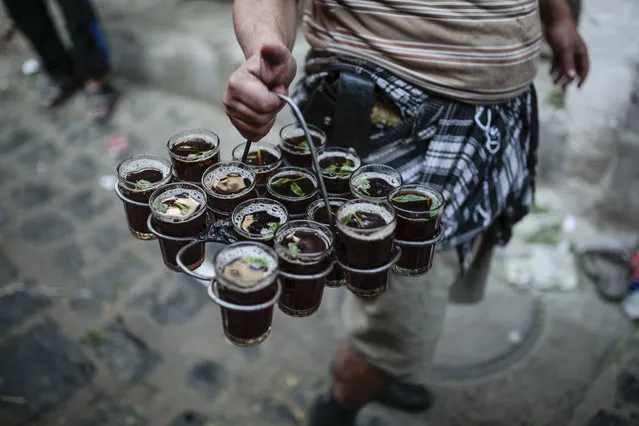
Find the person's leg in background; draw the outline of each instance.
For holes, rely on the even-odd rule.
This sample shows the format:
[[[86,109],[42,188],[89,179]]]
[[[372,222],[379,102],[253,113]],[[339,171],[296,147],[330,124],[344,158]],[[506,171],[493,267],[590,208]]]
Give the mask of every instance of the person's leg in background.
[[[74,79],[74,66],[72,58],[66,50],[49,13],[45,0],[2,0],[9,15],[14,21],[17,27],[29,41],[41,60],[43,67],[49,78],[40,97],[40,103],[42,107],[52,107],[58,105],[71,95],[76,87]]]
[[[96,12],[90,0],[59,0],[58,2],[65,18],[66,25],[72,45],[72,53],[76,74],[81,80],[86,94],[88,114],[92,117],[98,119],[107,118],[111,113],[116,99],[115,92],[107,81],[110,68],[106,40]]]
[[[460,269],[454,249],[437,254],[433,267],[428,275],[417,277],[402,277],[392,272],[389,288],[385,294],[375,299],[366,300],[347,293],[342,309],[346,341],[339,347],[332,366],[332,385],[328,394],[317,400],[311,412],[310,426],[354,426],[357,412],[369,403],[389,397],[385,394],[391,389],[400,400],[394,403],[409,404],[404,409],[424,410],[430,406],[430,394],[423,388],[425,375],[441,332],[448,295],[448,289],[457,278]],[[411,384],[410,394],[402,393],[402,385]]]
[[[360,409],[374,401],[397,413],[405,413],[419,422],[418,414],[429,409],[433,398],[425,387],[427,375],[442,329],[451,286],[462,279],[471,288],[484,287],[487,274],[467,274],[462,277],[459,260],[455,248],[437,253],[433,268],[427,275],[416,277],[405,277],[392,273],[389,289],[382,297],[370,300],[358,298],[348,292],[342,310],[347,339],[340,347],[332,365],[333,383],[330,392],[318,400],[311,411],[310,426],[354,426],[356,416]],[[495,241],[488,232],[476,239],[468,271],[488,270]]]

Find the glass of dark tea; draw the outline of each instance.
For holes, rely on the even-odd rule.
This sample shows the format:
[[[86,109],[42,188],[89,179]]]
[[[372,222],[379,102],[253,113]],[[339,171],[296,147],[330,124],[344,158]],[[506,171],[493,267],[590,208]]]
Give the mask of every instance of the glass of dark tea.
[[[363,166],[353,173],[349,183],[350,189],[353,196],[370,201],[385,201],[389,193],[394,189],[402,185],[402,178],[400,173],[392,167],[380,164],[372,164]]]
[[[329,204],[331,212],[330,218],[325,206],[325,203],[323,199],[319,199],[313,202],[307,209],[307,215],[308,219],[330,226],[332,220],[334,223],[336,213],[340,206],[348,201],[346,198],[329,197]],[[343,286],[345,282],[344,272],[338,263],[334,262],[332,271],[327,276],[325,282],[325,286],[334,288]]]
[[[255,188],[255,174],[249,165],[238,162],[223,162],[215,164],[206,170],[202,178],[202,186],[207,194],[208,204],[209,208],[215,216],[216,220],[228,218],[236,206],[245,200],[256,197]]]
[[[261,242],[272,246],[275,233],[279,227],[287,222],[288,218],[288,213],[285,207],[277,201],[265,198],[257,198],[242,202],[234,210],[231,216],[234,231],[240,239]]]
[[[280,146],[284,160],[288,165],[298,167],[313,168],[311,151],[305,136],[302,126],[296,123],[284,126],[280,132],[281,143]],[[326,134],[320,129],[312,125],[308,125],[309,131],[313,139],[313,143],[318,153],[322,151],[326,145],[327,139]]]
[[[268,179],[267,185],[267,189],[269,196],[283,204],[286,208],[291,218],[303,218],[306,214],[306,209],[315,198],[318,192],[318,181],[314,174],[307,170],[295,167],[284,167],[279,170]]]
[[[279,146],[264,142],[258,143],[251,143],[246,162],[256,174],[256,186],[259,196],[266,196],[266,183],[268,179],[282,164],[282,154]],[[245,143],[237,145],[233,150],[232,154],[234,161],[241,161],[245,148]]]
[[[278,259],[272,248],[256,242],[239,242],[224,247],[215,256],[213,261],[216,274],[216,279],[210,292],[215,293],[217,286],[217,296],[221,301],[215,300],[221,307],[221,312],[225,336],[232,343],[239,346],[254,346],[264,341],[270,333],[274,306],[278,296]]]
[[[337,231],[337,252],[339,260],[345,271],[346,285],[351,292],[360,297],[375,297],[385,292],[388,285],[388,276],[394,259],[394,241],[396,225],[395,213],[392,206],[386,202],[376,202],[359,199],[355,199],[347,202],[338,209],[336,217]]]
[[[174,169],[175,178],[181,181],[186,181],[200,184],[202,176],[206,169],[219,161],[219,137],[214,133],[205,129],[194,129],[180,132],[172,136],[168,141],[167,145]]]
[[[168,183],[171,179],[171,164],[163,158],[154,155],[142,154],[124,160],[117,166],[118,182],[118,190],[123,197],[124,208],[131,235],[141,240],[151,240],[156,238],[154,234],[150,232],[147,226],[147,221],[151,211],[148,203],[152,193],[159,187]]]
[[[171,270],[180,272],[176,259],[177,252],[207,229],[206,200],[206,193],[199,187],[194,184],[184,182],[180,183],[172,183],[158,188],[151,196],[149,202],[152,216],[151,221],[153,228],[160,234],[158,238],[165,265]],[[187,249],[181,258],[188,269],[193,270],[200,266],[204,260],[205,250],[205,244],[200,244]]]
[[[319,155],[319,162],[321,171],[327,191],[332,196],[350,197],[350,189],[349,182],[352,175],[361,165],[361,161],[358,155],[352,150],[346,148],[336,147],[329,147]]]
[[[281,311],[290,316],[299,317],[310,316],[318,310],[321,303],[326,276],[331,271],[333,262],[332,254],[333,246],[333,237],[328,227],[317,222],[306,220],[295,220],[282,225],[275,234],[275,250],[279,258],[280,272],[280,280],[282,287],[282,292],[278,304]]]
[[[402,186],[393,190],[388,196],[388,200],[395,209],[397,219],[396,242],[402,249],[402,255],[393,269],[401,275],[410,276],[422,275],[431,269],[435,250],[435,244],[441,233],[441,220],[444,204],[443,195],[438,191],[426,185],[413,184]]]

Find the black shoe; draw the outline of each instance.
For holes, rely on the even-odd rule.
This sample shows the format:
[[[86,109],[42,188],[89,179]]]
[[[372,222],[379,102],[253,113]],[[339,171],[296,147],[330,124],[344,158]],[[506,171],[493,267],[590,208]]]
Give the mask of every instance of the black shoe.
[[[343,407],[333,398],[332,393],[329,392],[328,394],[318,397],[311,408],[309,415],[309,426],[355,426],[357,410],[351,410]]]
[[[400,410],[410,412],[421,412],[426,411],[433,405],[433,396],[426,386],[404,383],[392,380],[390,384],[385,387],[376,401],[383,405]]]

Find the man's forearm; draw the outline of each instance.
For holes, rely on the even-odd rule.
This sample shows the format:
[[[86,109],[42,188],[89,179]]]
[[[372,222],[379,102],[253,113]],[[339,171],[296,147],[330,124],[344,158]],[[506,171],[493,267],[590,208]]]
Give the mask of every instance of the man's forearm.
[[[541,19],[544,24],[547,25],[553,22],[556,22],[567,18],[572,20],[572,15],[570,7],[568,0],[540,0],[540,9]]]
[[[236,36],[247,58],[251,56],[265,43],[282,43],[292,50],[296,34],[297,0],[235,0],[233,13]]]

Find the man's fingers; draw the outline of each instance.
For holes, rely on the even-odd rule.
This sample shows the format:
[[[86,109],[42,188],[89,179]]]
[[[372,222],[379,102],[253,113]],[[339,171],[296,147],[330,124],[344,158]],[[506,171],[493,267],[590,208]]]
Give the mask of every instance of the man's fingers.
[[[280,107],[282,102],[279,98],[269,91],[267,87],[254,75],[250,74],[236,77],[234,73],[229,80],[228,91],[233,100],[248,106],[254,111],[261,114],[272,114],[277,112]]]
[[[274,119],[265,125],[261,126],[253,126],[245,122],[240,119],[233,117],[229,117],[231,122],[238,130],[243,137],[253,142],[256,142],[262,139],[270,130],[275,123],[275,119]]]
[[[588,76],[589,72],[589,64],[587,56],[582,54],[578,56],[578,87],[581,88]]]
[[[550,74],[553,78],[554,77],[559,67],[559,63],[554,57],[551,64],[550,73]]]
[[[553,77],[553,84],[558,84],[561,79],[562,79],[564,75],[562,70],[563,69],[559,68],[557,69],[556,69],[552,77]]]
[[[564,88],[565,87],[572,82],[577,75],[574,58],[575,54],[575,50],[569,50],[562,55],[561,59],[562,69],[563,73],[566,78],[563,84]]]
[[[589,59],[587,50],[586,46],[582,41],[582,45],[577,54],[577,67],[579,76],[578,87],[581,87],[585,81],[589,73]]]
[[[268,124],[273,118],[273,114],[262,114],[252,110],[247,106],[241,103],[237,102],[232,102],[225,105],[227,114],[231,117],[235,117],[253,126],[260,126]]]
[[[284,85],[280,84],[272,88],[273,93],[274,92],[277,92],[284,95],[288,96],[288,91],[286,87]]]

